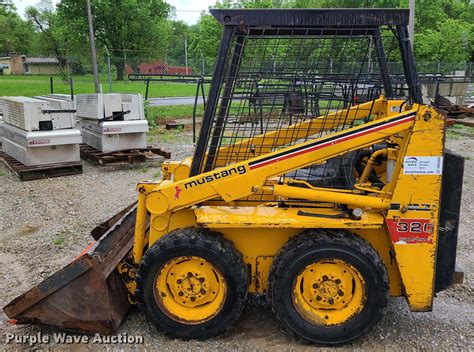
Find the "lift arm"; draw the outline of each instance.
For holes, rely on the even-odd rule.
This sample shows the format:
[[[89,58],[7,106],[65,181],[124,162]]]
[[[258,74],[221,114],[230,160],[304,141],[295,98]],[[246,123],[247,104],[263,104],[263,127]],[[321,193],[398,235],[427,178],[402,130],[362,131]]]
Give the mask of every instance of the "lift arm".
[[[394,134],[407,130],[412,127],[417,113],[418,104],[410,110],[336,133],[289,147],[261,156],[213,170],[193,177],[174,182],[164,182],[158,185],[146,183],[139,184],[138,188],[147,193],[146,206],[149,212],[155,214],[162,214],[168,211],[175,211],[219,196],[227,202],[239,199],[261,191],[266,179],[286,173],[315,163],[322,162],[332,157],[379,142]]]

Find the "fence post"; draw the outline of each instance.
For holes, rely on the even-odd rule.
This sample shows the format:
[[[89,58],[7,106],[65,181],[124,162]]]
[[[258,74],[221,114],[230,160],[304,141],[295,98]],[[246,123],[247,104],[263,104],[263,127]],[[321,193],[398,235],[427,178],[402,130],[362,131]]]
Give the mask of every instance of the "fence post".
[[[126,72],[127,72],[127,59],[126,50],[124,50],[124,65],[123,65]],[[125,81],[125,85],[126,83],[127,85],[128,77],[127,75],[127,79],[123,80]]]
[[[205,61],[204,56],[201,49],[200,48],[200,52],[202,63],[202,70],[201,75],[204,76],[205,74]]]
[[[92,70],[93,68],[94,81],[96,93],[97,93],[101,92],[99,80],[99,79],[96,54],[95,43],[94,33],[92,19],[91,5],[90,0],[86,0],[87,13],[89,32],[89,39],[91,48]]]
[[[50,94],[54,94],[53,78],[54,77],[50,76]]]
[[[146,81],[146,86],[145,99],[147,102],[148,98],[149,90],[150,78],[148,77]]]
[[[188,74],[188,53],[187,42],[187,38],[186,35],[184,39],[185,53],[185,72],[187,76]]]
[[[112,83],[111,70],[111,66],[110,55],[108,50],[106,46],[104,46],[107,57],[107,62],[108,74],[109,88],[109,92],[112,93]]]
[[[74,101],[74,92],[73,81],[72,77],[69,77],[70,92],[71,100]]]

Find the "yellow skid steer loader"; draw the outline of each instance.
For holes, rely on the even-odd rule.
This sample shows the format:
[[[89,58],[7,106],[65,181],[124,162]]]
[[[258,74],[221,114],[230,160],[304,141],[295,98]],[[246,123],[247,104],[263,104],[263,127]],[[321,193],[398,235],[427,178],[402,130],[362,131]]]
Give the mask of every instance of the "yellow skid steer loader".
[[[434,294],[456,282],[455,259],[464,159],[444,150],[445,114],[423,103],[407,30],[408,9],[285,10],[217,10],[210,11],[224,27],[200,134],[193,158],[162,164],[163,180],[138,183],[138,201],[93,231],[94,242],[84,253],[63,269],[8,304],[3,310],[19,323],[47,325],[87,333],[111,333],[118,327],[130,306],[137,303],[164,333],[185,339],[211,337],[226,331],[240,316],[248,295],[259,294],[267,296],[278,319],[291,333],[316,344],[343,344],[364,334],[381,316],[390,297],[404,296],[412,312],[431,311]],[[395,50],[394,65],[389,65],[389,52]]]

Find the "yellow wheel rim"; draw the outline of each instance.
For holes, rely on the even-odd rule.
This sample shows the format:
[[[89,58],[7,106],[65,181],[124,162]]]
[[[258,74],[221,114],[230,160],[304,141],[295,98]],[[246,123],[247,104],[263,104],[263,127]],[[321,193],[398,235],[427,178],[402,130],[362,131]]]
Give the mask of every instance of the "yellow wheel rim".
[[[191,324],[197,324],[210,320],[219,313],[223,306],[227,295],[227,287],[224,278],[218,269],[203,258],[195,256],[181,256],[167,262],[158,273],[155,279],[155,285],[154,296],[156,301],[164,313],[174,320],[180,322]]]
[[[343,323],[360,312],[365,305],[366,297],[366,286],[363,278],[359,271],[345,261],[334,259],[329,260],[322,260],[308,265],[297,277],[294,284],[292,297],[294,306],[301,315],[307,320],[313,324],[320,325],[335,325]]]

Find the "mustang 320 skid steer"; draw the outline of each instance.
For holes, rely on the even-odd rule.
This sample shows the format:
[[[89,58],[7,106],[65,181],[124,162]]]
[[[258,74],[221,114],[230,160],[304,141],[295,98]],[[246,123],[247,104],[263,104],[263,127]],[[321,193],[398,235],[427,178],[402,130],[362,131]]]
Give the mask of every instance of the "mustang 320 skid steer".
[[[306,340],[322,344],[342,344],[361,336],[380,318],[390,296],[404,296],[412,312],[431,311],[434,293],[450,286],[457,276],[454,270],[464,159],[444,150],[445,115],[423,103],[407,30],[408,10],[345,10],[211,10],[224,29],[197,147],[193,158],[162,164],[163,180],[138,183],[138,201],[93,231],[95,242],[69,265],[7,305],[4,312],[19,323],[41,324],[88,333],[111,333],[117,328],[131,304],[139,304],[162,331],[177,338],[203,338],[225,332],[240,316],[248,294],[266,294],[277,317],[289,331]],[[404,71],[391,73],[388,54]]]

